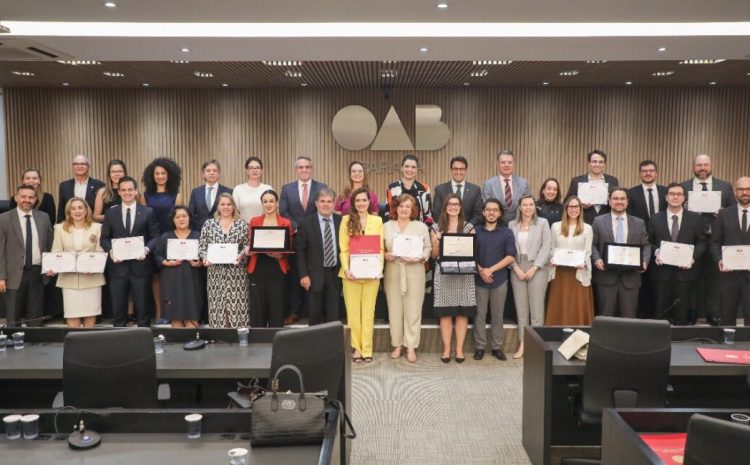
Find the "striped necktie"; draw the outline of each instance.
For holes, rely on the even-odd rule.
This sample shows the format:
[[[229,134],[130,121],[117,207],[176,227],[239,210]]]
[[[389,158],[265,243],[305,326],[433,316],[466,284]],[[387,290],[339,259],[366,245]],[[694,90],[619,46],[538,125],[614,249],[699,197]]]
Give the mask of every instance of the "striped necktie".
[[[331,220],[328,218],[324,218],[325,225],[324,230],[324,267],[329,268],[335,266],[336,262],[335,253],[334,255],[333,237],[331,225]]]

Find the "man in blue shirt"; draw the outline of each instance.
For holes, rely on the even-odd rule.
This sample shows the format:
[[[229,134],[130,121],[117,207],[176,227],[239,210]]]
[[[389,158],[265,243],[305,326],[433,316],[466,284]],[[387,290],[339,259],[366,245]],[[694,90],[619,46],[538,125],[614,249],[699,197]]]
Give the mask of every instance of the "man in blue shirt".
[[[476,298],[477,306],[477,314],[474,324],[474,333],[475,345],[474,360],[481,360],[484,356],[486,344],[486,328],[485,324],[488,307],[491,313],[491,338],[490,345],[492,355],[503,362],[507,358],[502,350],[504,309],[508,286],[508,270],[514,261],[516,252],[514,235],[511,230],[500,223],[504,211],[501,201],[495,198],[489,198],[484,203],[483,212],[484,222],[476,228],[477,254]]]

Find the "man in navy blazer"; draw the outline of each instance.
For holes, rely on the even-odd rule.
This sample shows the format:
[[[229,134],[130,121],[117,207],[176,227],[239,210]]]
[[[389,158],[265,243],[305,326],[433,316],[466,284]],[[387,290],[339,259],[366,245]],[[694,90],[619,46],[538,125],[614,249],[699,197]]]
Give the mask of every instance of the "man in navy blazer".
[[[148,256],[154,248],[159,235],[159,225],[153,210],[136,202],[137,192],[137,182],[132,178],[126,176],[119,180],[118,190],[123,203],[106,210],[102,227],[100,243],[105,251],[110,253],[107,266],[107,271],[113,315],[113,327],[126,327],[127,317],[128,296],[132,295],[138,326],[150,326],[152,310],[152,294],[151,290],[152,264]],[[135,260],[118,261],[112,254],[112,239],[142,236],[144,243],[143,256]]]
[[[195,188],[191,192],[188,208],[194,230],[201,231],[204,223],[214,215],[218,204],[218,199],[222,193],[232,193],[232,189],[223,185],[219,184],[220,169],[220,164],[217,160],[213,159],[204,162],[202,165],[202,174],[205,184]]]
[[[306,216],[316,213],[315,201],[319,191],[327,186],[323,183],[313,180],[313,167],[311,157],[302,155],[297,157],[295,164],[296,180],[282,186],[279,205],[279,214],[291,220],[295,232]],[[290,272],[288,274],[290,294],[289,303],[289,313],[284,322],[286,324],[292,324],[299,320],[300,311],[304,304],[304,293],[299,283],[300,279],[295,260],[290,260]]]
[[[508,149],[503,149],[498,155],[496,160],[498,175],[493,177],[485,182],[483,186],[482,195],[484,201],[493,198],[500,200],[503,204],[504,212],[500,220],[506,224],[515,219],[517,214],[519,199],[526,195],[530,195],[530,190],[528,181],[521,177],[514,175],[514,155],[512,151]]]
[[[579,183],[600,182],[606,183],[610,191],[619,186],[619,180],[615,177],[605,173],[607,159],[607,155],[602,150],[596,149],[587,154],[589,169],[588,173],[572,178],[566,195],[564,200],[574,195],[578,197],[578,191]],[[600,215],[606,214],[610,212],[610,208],[608,204],[600,205],[587,204],[582,202],[583,207],[584,221],[588,224],[593,224],[594,218]]]
[[[720,210],[715,222],[710,245],[712,258],[721,274],[720,287],[720,307],[722,324],[732,326],[736,324],[738,305],[742,308],[743,317],[746,325],[750,315],[750,271],[744,270],[733,270],[724,264],[722,247],[736,245],[750,246],[750,177],[740,177],[735,183],[735,192],[737,204]]]
[[[447,196],[454,193],[459,195],[462,205],[463,214],[465,220],[470,222],[476,226],[482,222],[483,201],[480,186],[465,181],[468,166],[468,162],[464,156],[456,156],[451,159],[450,163],[451,177],[451,181],[436,186],[433,193],[432,212],[432,217],[436,222],[439,220],[444,200]]]
[[[64,221],[65,217],[65,207],[68,201],[74,197],[80,197],[85,199],[93,212],[96,195],[99,189],[104,187],[104,182],[89,176],[90,166],[90,162],[87,156],[80,154],[74,157],[72,162],[74,178],[63,181],[59,184],[57,219],[58,223]]]

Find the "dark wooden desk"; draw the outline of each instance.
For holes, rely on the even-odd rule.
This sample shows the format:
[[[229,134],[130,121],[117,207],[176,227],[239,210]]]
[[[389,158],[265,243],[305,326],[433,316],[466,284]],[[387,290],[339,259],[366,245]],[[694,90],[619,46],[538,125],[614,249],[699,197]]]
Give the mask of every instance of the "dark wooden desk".
[[[584,362],[574,360],[566,361],[556,350],[562,338],[562,328],[556,327],[528,328],[525,334],[522,417],[522,443],[533,465],[550,465],[552,448],[588,445],[597,446],[601,444],[601,429],[599,425],[579,425],[571,410],[568,385],[572,381],[580,382],[585,366]],[[704,408],[750,408],[750,399],[746,379],[749,366],[708,363],[704,362],[694,349],[702,344],[712,348],[718,345],[706,342],[679,342],[699,338],[716,341],[722,340],[722,329],[713,327],[674,327],[672,331],[672,364],[670,368],[670,382],[675,390],[669,394],[669,407]],[[750,327],[737,327],[735,349],[750,349]]]

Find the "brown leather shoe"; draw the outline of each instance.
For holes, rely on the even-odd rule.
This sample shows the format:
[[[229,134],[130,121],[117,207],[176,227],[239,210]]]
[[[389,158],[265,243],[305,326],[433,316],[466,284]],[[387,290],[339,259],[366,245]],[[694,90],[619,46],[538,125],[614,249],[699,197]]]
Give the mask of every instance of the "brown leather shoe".
[[[300,317],[298,315],[294,314],[290,314],[290,315],[286,317],[283,321],[284,325],[291,325],[299,321]]]

